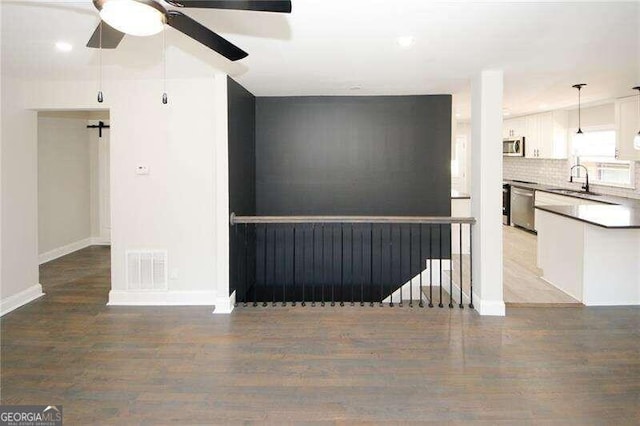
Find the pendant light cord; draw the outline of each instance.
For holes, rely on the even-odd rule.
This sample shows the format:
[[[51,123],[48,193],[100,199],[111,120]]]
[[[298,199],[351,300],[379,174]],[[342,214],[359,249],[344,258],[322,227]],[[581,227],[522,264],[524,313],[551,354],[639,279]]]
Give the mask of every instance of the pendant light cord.
[[[162,72],[163,80],[163,90],[166,94],[166,29],[167,28],[163,29],[163,60],[162,58],[163,64],[163,68]]]
[[[162,104],[166,105],[168,102],[167,88],[166,65],[167,60],[166,59],[166,25],[163,29],[162,40],[163,45],[162,46],[162,73],[163,87]]]
[[[103,26],[103,22],[102,19],[100,23],[99,40],[99,64],[98,68],[99,68],[98,76],[99,92],[101,91],[102,87],[102,42]]]
[[[580,104],[580,93],[582,89],[582,87],[578,86],[578,130],[582,130],[582,115]]]

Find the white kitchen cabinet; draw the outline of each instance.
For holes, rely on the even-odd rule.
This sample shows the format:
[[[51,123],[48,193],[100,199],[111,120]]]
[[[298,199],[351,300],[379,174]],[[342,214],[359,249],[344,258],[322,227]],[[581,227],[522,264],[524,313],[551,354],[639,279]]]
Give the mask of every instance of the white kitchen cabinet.
[[[617,126],[616,149],[616,158],[620,160],[640,161],[640,151],[633,148],[633,139],[640,129],[640,120],[638,117],[638,96],[631,97],[620,99],[616,101],[616,122]]]
[[[508,119],[503,121],[503,138],[510,139],[525,136],[526,128],[526,124],[524,118],[519,117],[517,118]]]
[[[525,138],[525,157],[530,158],[567,159],[568,112],[564,111],[555,111],[539,114],[530,115],[525,117],[526,129],[524,134]]]
[[[540,129],[541,125],[541,120],[539,115],[535,114],[524,117],[526,129],[525,134],[525,157],[530,158],[538,158],[540,150],[541,142],[541,133]]]

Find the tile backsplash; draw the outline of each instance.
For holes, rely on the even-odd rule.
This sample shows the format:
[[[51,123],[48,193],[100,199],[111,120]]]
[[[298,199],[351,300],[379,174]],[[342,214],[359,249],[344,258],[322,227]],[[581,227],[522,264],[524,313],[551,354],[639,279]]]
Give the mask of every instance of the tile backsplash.
[[[533,159],[517,157],[503,157],[503,179],[528,181],[555,186],[580,189],[582,184],[568,182],[569,174],[569,160],[540,159]],[[600,185],[591,185],[594,192],[611,195],[640,199],[640,162],[635,162],[635,189],[620,188]]]

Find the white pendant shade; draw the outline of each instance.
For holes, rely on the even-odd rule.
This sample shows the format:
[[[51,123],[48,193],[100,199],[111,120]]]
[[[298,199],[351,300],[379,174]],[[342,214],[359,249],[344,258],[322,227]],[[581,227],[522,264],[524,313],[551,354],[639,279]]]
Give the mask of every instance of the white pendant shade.
[[[156,34],[163,30],[166,19],[164,14],[159,10],[150,5],[133,0],[110,0],[103,3],[100,15],[103,20],[112,27],[126,34],[137,36],[148,36]]]

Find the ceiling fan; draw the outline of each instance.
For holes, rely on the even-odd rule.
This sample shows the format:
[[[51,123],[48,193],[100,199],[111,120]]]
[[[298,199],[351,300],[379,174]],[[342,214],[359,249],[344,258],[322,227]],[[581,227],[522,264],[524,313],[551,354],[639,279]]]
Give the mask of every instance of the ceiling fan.
[[[87,47],[112,49],[117,47],[125,34],[140,36],[148,36],[156,34],[163,30],[165,24],[174,28],[222,55],[233,62],[248,56],[246,52],[188,16],[177,10],[168,9],[169,7],[182,8],[198,8],[244,10],[268,12],[290,13],[292,8],[290,0],[92,0],[99,12],[102,22],[96,29],[88,42]]]

